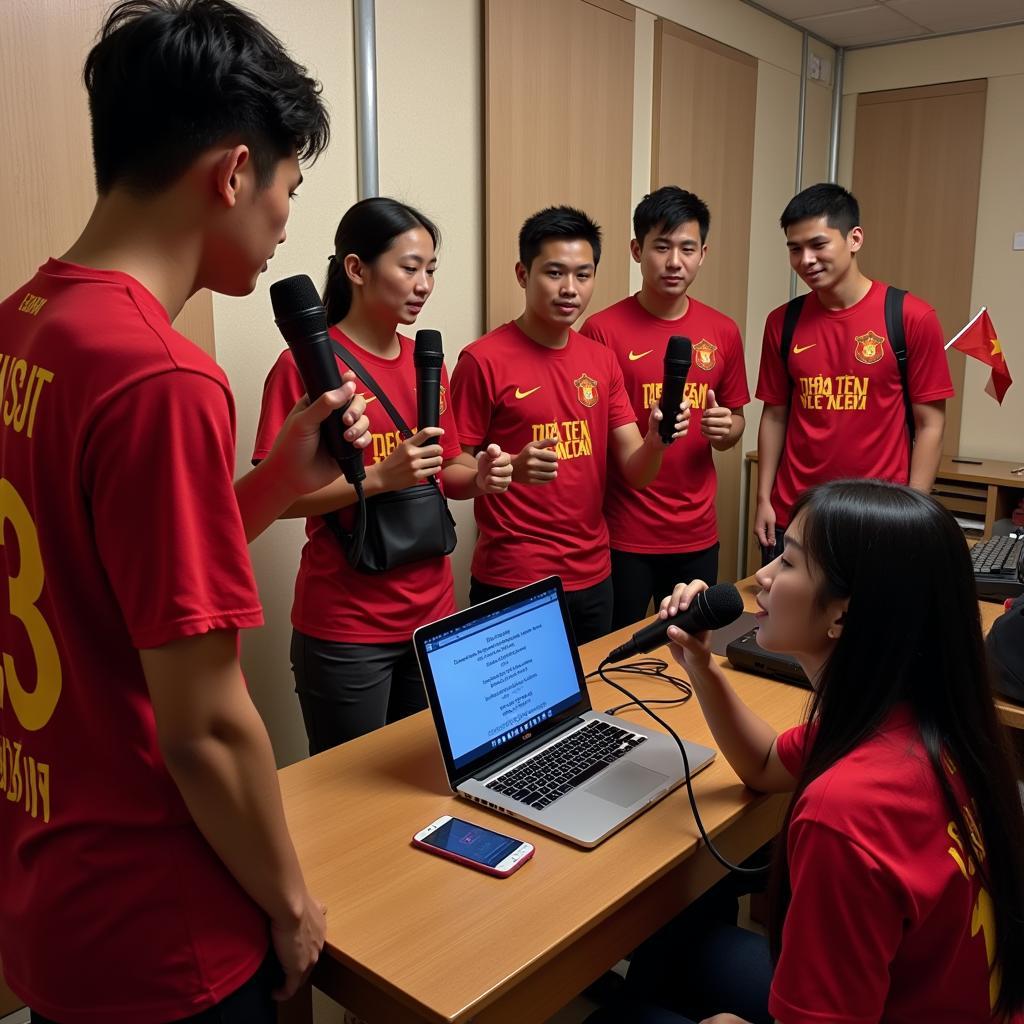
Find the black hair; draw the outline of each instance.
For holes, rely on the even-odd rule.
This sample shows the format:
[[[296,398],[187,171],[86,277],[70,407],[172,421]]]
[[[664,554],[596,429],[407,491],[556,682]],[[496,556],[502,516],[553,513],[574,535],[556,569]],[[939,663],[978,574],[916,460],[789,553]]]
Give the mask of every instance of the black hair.
[[[323,294],[329,325],[337,324],[348,314],[352,300],[352,287],[344,267],[344,258],[353,253],[364,263],[371,264],[391,247],[395,238],[413,229],[422,228],[428,232],[436,250],[440,242],[440,234],[435,224],[415,208],[390,198],[372,197],[357,202],[344,214],[337,228],[334,241],[335,253],[329,264]]]
[[[588,242],[592,248],[595,270],[599,264],[601,252],[601,229],[587,214],[573,207],[563,205],[545,208],[527,219],[519,231],[519,260],[528,271],[546,241],[551,239],[580,240]]]
[[[793,519],[801,515],[802,543],[810,564],[823,576],[817,602],[824,608],[831,600],[849,599],[841,633],[819,677],[808,715],[815,728],[776,849],[771,932],[773,956],[781,951],[783,919],[791,896],[786,839],[794,807],[807,785],[873,735],[899,703],[909,706],[956,829],[992,897],[996,944],[994,970],[1002,971],[997,1010],[1008,1015],[1024,1003],[1024,852],[1024,811],[1015,778],[1015,759],[1007,732],[998,720],[988,674],[972,568],[964,537],[951,514],[930,497],[910,488],[879,481],[842,480],[805,491],[794,507]],[[942,764],[945,756],[952,760],[974,807],[969,823]]]
[[[634,238],[642,248],[648,233],[657,228],[667,233],[676,229],[679,225],[693,221],[698,223],[701,245],[706,242],[710,224],[710,214],[707,204],[696,195],[676,186],[663,186],[643,198],[634,211],[633,220]]]
[[[86,58],[83,75],[89,98],[96,183],[101,196],[117,185],[143,195],[158,193],[178,180],[200,153],[223,140],[236,139],[250,147],[258,188],[270,184],[277,162],[295,153],[301,161],[312,161],[328,146],[329,118],[320,96],[321,88],[258,20],[226,0],[122,0],[107,13],[98,40]]]
[[[829,227],[839,230],[844,239],[853,227],[860,225],[860,213],[858,201],[851,193],[837,184],[829,183],[818,183],[803,190],[790,200],[780,218],[780,225],[784,231],[792,224],[806,219],[824,217]]]

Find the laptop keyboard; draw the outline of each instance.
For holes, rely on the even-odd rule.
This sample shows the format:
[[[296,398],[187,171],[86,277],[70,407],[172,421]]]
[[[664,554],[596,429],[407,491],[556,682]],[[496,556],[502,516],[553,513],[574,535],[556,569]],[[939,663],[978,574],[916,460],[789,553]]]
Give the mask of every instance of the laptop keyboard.
[[[488,783],[487,788],[538,809],[543,809],[573,789],[583,784],[600,771],[645,741],[645,737],[617,727],[603,721],[591,721],[587,725]]]

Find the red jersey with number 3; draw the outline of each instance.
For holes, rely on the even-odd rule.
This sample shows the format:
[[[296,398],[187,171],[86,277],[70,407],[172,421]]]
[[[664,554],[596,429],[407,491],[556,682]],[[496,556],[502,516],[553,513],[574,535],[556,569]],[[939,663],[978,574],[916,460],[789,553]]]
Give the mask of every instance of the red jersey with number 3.
[[[657,478],[642,491],[630,487],[613,461],[611,467],[605,509],[612,549],[647,554],[699,551],[711,546],[718,540],[715,500],[717,481],[710,442],[701,432],[701,419],[713,392],[716,405],[737,409],[749,402],[741,337],[736,324],[727,316],[692,298],[683,317],[667,321],[649,314],[633,295],[589,318],[580,332],[606,345],[617,357],[641,433],[646,433],[651,406],[660,399],[664,376],[664,355],[668,340],[673,334],[691,338],[692,360],[685,391],[692,409],[687,436],[675,440],[666,451]]]
[[[463,442],[474,447],[495,443],[515,457],[527,444],[549,437],[557,441],[558,468],[556,480],[542,484],[513,483],[506,493],[475,498],[475,509],[479,535],[472,562],[472,575],[481,582],[512,589],[552,574],[560,575],[567,590],[581,590],[601,582],[611,573],[607,526],[602,514],[611,431],[635,420],[616,359],[607,348],[570,330],[564,349],[549,349],[531,340],[514,322],[509,322],[463,349],[453,375],[454,399]]]
[[[784,447],[770,499],[780,527],[788,526],[791,507],[804,489],[839,478],[875,478],[907,484],[909,478],[910,454],[900,373],[885,326],[884,301],[887,285],[874,281],[865,297],[847,310],[824,309],[814,292],[806,297],[788,353],[788,371],[781,359],[781,331],[786,307],[782,305],[769,314],[765,327],[756,397],[767,404],[786,406],[789,411]],[[925,403],[950,398],[954,393],[943,347],[943,332],[933,309],[909,292],[903,300],[909,395],[912,403]]]
[[[875,734],[809,784],[794,806],[787,842],[792,898],[784,924],[781,956],[774,973],[769,1004],[771,1016],[788,1024],[924,1024],[960,1024],[991,1021],[998,980],[990,975],[987,949],[995,942],[991,894],[982,886],[976,864],[986,855],[972,805],[953,761],[943,756],[943,767],[972,836],[959,834],[908,706],[898,707]],[[810,728],[804,725],[780,734],[776,749],[789,773],[800,775]]]
[[[444,556],[411,563],[381,574],[369,575],[350,568],[339,540],[319,515],[306,519],[307,541],[302,551],[292,612],[292,626],[307,635],[334,642],[378,644],[408,641],[418,626],[456,611],[450,560]],[[334,326],[329,332],[364,364],[411,430],[415,427],[417,406],[413,340],[400,335],[400,355],[388,360],[362,349]],[[289,349],[282,352],[266,379],[253,457],[256,462],[267,456],[282,424],[305,390]],[[367,401],[366,414],[370,422],[372,444],[363,451],[365,466],[381,462],[402,442],[397,428],[384,406],[362,382],[359,387]],[[461,454],[458,430],[450,405],[447,372],[442,366],[440,426],[446,431],[440,440],[446,461]],[[351,527],[352,508],[341,511],[343,525]],[[336,356],[340,373],[349,368]]]
[[[192,1016],[229,995],[255,973],[268,947],[268,922],[202,837],[164,763],[138,649],[154,648],[212,630],[259,626],[262,616],[234,490],[234,408],[226,379],[213,360],[173,329],[164,308],[136,280],[122,273],[87,269],[52,260],[0,306],[0,506],[3,588],[10,595],[0,617],[4,670],[0,693],[0,956],[8,983],[35,1011],[67,1024],[134,1024]]]

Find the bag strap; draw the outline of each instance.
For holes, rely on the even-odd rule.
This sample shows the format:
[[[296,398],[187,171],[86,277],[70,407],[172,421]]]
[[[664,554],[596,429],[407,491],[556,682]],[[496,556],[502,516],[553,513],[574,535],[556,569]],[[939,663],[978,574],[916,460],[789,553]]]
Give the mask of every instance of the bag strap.
[[[347,348],[331,336],[330,341],[335,351],[360,378],[363,382],[376,396],[391,418],[403,440],[413,437],[413,432],[371,374],[366,369],[359,359]],[[426,478],[430,483],[440,490],[436,475]]]
[[[886,329],[899,370],[909,442],[912,451],[916,432],[912,405],[910,397],[908,381],[908,356],[903,316],[904,298],[907,291],[889,286],[885,296],[885,317]]]
[[[356,372],[365,385],[374,393],[391,418],[403,439],[413,436],[412,432],[393,404],[361,362],[352,352],[331,336],[330,341],[335,351],[345,362],[350,369]]]
[[[780,341],[780,355],[784,370],[788,373],[788,358],[797,323],[801,314],[806,297],[806,293],[795,297],[788,302],[785,311]]]

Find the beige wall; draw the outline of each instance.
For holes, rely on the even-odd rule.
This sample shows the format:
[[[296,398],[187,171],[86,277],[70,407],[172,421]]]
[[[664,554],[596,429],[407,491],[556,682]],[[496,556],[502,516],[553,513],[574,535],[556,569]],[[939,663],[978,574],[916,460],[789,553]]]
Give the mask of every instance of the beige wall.
[[[1011,372],[1017,380],[1000,406],[983,391],[990,371],[977,360],[967,359],[959,450],[962,454],[1019,461],[1024,459],[1024,308],[1019,297],[1024,276],[1024,252],[1011,251],[1013,232],[1024,230],[1024,88],[1024,27],[1019,26],[940,39],[853,51],[848,54],[844,86],[840,179],[847,185],[851,179],[857,93],[987,77],[988,88],[971,300],[972,311],[986,305],[1001,339]]]
[[[213,297],[218,360],[230,379],[238,410],[238,473],[248,470],[265,375],[284,346],[272,317],[268,291],[270,282],[298,273],[308,273],[320,287],[333,244],[333,232],[341,214],[356,198],[355,130],[352,51],[352,17],[350,0],[315,0],[291,7],[274,0],[246,0],[246,7],[263,20],[323,84],[332,119],[332,142],[325,155],[305,171],[288,225],[286,243],[280,247],[255,292],[246,298]],[[307,748],[288,659],[291,599],[303,534],[301,520],[275,523],[250,548],[265,614],[266,627],[243,634],[242,663],[253,697],[268,727],[279,765],[287,764],[306,755]]]
[[[429,18],[422,17],[423,0],[378,0],[376,10],[380,192],[410,203],[437,223],[442,239],[434,291],[416,326],[441,330],[450,373],[462,348],[484,332],[484,287],[482,53],[481,4],[476,0],[432,0]],[[458,605],[468,604],[469,566],[475,535],[472,501],[451,503],[458,525],[459,543],[452,557]]]

